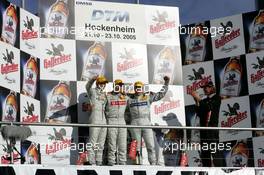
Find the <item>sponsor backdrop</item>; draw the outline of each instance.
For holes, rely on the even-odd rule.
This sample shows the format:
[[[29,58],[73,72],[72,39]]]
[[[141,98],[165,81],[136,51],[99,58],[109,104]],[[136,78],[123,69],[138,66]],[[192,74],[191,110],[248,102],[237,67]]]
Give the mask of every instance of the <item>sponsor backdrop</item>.
[[[212,81],[216,88],[216,93],[220,95],[222,99],[219,112],[218,127],[255,127],[264,128],[264,90],[263,86],[264,76],[264,43],[264,22],[264,10],[226,17],[184,26],[180,32],[189,31],[189,33],[180,35],[183,71],[183,79],[185,100],[186,126],[200,126],[199,119],[195,111],[195,102],[190,92],[196,91],[201,98],[206,98],[201,87],[208,81]],[[264,152],[263,151],[263,132],[259,132],[241,131],[237,132],[231,131],[219,131],[219,142],[230,143],[232,150],[223,152],[227,167],[235,167],[248,166],[263,167]],[[199,142],[199,132],[193,131],[187,131],[187,137],[190,142]],[[195,157],[195,159],[189,159],[189,165],[198,166],[202,166],[202,164],[197,164],[199,155],[193,156],[193,152],[187,157]]]
[[[185,26],[184,30],[186,34],[179,35],[179,10],[175,7],[167,7],[87,1],[55,0],[40,1],[39,17],[32,14],[6,1],[2,0],[0,4],[0,32],[1,36],[0,49],[0,62],[1,66],[0,75],[0,115],[1,121],[37,122],[54,123],[87,123],[89,118],[89,107],[85,87],[86,82],[96,75],[105,75],[110,82],[120,77],[127,85],[139,80],[149,85],[151,91],[156,92],[160,89],[165,75],[171,77],[168,94],[161,101],[153,103],[151,107],[151,120],[153,125],[188,126],[199,126],[200,122],[195,112],[195,103],[190,94],[195,90],[201,98],[205,98],[202,86],[209,81],[214,82],[218,94],[222,97],[218,125],[222,127],[264,127],[264,38],[264,11],[258,11],[226,17]],[[33,135],[25,141],[16,144],[16,148],[27,158],[23,162],[27,164],[80,164],[83,154],[78,154],[86,149],[78,147],[77,151],[70,150],[74,143],[85,143],[89,136],[88,128],[50,127],[31,127]],[[225,161],[228,166],[249,166],[264,167],[263,144],[263,132],[227,132],[223,131],[219,133],[220,142],[230,142],[232,149],[224,153]],[[160,140],[166,140],[171,143],[179,141],[182,137],[174,130],[165,131],[161,130],[155,130],[156,153],[159,163],[174,166],[179,166],[179,155],[163,152]],[[187,151],[188,166],[202,166],[199,151]],[[1,137],[1,164],[9,164],[8,156],[4,141]],[[193,142],[199,142],[199,132],[194,130],[187,133],[187,138]],[[84,174],[94,170],[63,170],[57,169],[65,174]],[[143,141],[143,163],[148,165],[146,149]],[[208,31],[200,32],[190,28],[196,28],[205,29],[206,26]],[[193,171],[186,171],[181,174],[193,174],[198,173]],[[41,173],[36,167],[32,172]],[[14,152],[14,158],[20,155]],[[127,164],[134,164],[129,159]],[[216,29],[222,27],[221,32]],[[16,160],[17,165],[22,162]],[[149,169],[149,173],[156,173]],[[202,170],[204,174],[211,174]]]
[[[157,92],[161,89],[164,82],[163,77],[167,75],[170,79],[169,91],[161,101],[153,103],[151,107],[151,120],[153,125],[172,125],[185,126],[185,114],[182,75],[182,69],[179,32],[178,33],[179,19],[178,8],[174,7],[146,6],[130,4],[109,3],[89,1],[55,0],[40,1],[38,17],[6,1],[1,0],[0,5],[1,16],[0,21],[1,26],[0,59],[1,68],[0,79],[0,112],[2,121],[8,121],[58,123],[88,123],[90,111],[85,85],[94,75],[105,75],[109,82],[113,82],[116,79],[121,79],[128,85],[140,80],[149,85],[149,90]],[[54,127],[41,127],[35,126],[31,128],[34,134],[25,141],[16,144],[17,149],[25,156],[25,160],[16,160],[16,163],[33,164],[55,164],[67,165],[80,163],[83,155],[79,153],[89,149],[83,145],[75,145],[85,143],[89,137],[88,128]],[[179,165],[179,157],[173,158],[173,154],[163,154],[161,139],[173,142],[176,138],[175,131],[155,131],[155,136],[157,155],[160,162],[175,166]],[[5,141],[1,138],[1,164],[9,164]],[[148,164],[145,145],[143,142],[143,164]],[[113,84],[109,83],[107,92],[111,90]],[[128,160],[128,164],[134,164],[133,161]],[[19,157],[19,153],[14,153],[15,157]],[[85,173],[81,171],[77,174]]]

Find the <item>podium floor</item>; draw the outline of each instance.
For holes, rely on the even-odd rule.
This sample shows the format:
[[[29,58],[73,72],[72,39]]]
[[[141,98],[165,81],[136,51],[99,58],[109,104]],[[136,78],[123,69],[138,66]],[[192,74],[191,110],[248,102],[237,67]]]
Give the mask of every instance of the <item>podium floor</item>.
[[[230,168],[220,168],[190,167],[173,167],[151,166],[136,166],[132,165],[124,166],[89,166],[59,165],[0,165],[0,175],[264,175],[264,169],[258,168],[242,168],[238,169]]]

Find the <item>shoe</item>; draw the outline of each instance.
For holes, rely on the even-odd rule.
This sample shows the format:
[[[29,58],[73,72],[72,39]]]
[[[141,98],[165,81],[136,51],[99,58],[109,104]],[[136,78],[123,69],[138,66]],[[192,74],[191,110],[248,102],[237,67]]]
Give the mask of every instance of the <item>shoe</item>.
[[[151,162],[150,165],[156,165],[156,163],[155,162]]]
[[[107,162],[109,163],[106,165],[110,166],[114,166],[115,164],[111,162]]]
[[[91,163],[87,161],[88,162],[84,162],[83,165],[97,165],[95,163]]]
[[[102,166],[102,162],[100,161],[96,161],[96,165],[98,166]]]
[[[126,162],[119,162],[118,165],[126,165]]]

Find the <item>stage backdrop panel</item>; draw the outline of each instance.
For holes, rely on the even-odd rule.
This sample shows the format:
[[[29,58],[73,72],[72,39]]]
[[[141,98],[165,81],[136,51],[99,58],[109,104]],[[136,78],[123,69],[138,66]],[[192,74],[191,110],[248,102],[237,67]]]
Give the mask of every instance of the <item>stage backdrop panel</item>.
[[[217,30],[218,28],[218,33],[214,38],[212,35],[212,44],[214,59],[225,58],[231,56],[240,55],[245,54],[245,48],[244,35],[243,28],[242,15],[233,15],[235,16],[230,16],[228,17],[211,20],[211,26],[216,28]],[[219,29],[222,28],[222,30]]]
[[[39,44],[40,30],[39,25],[40,27],[39,17],[36,16],[25,10],[21,8],[20,11],[20,35],[20,48],[21,50],[30,54],[36,57],[40,56],[39,55]]]
[[[76,47],[75,42],[71,40],[53,39],[40,39],[40,70],[41,68],[40,75],[40,79],[47,80],[59,80],[72,81],[76,81]]]
[[[146,31],[147,43],[150,44],[157,44],[166,43],[166,45],[180,45],[179,40],[178,34],[179,18],[179,9],[175,7],[167,7],[149,6],[145,6],[145,19],[147,27],[146,26],[147,33]]]
[[[179,46],[157,45],[147,45],[148,65],[149,84],[161,84],[165,83],[163,77],[166,76],[170,77],[170,81],[169,84],[174,85],[182,85],[182,77],[181,56],[180,50]]]
[[[246,55],[247,71],[248,86],[249,94],[256,94],[263,93],[264,85],[264,53],[263,51],[261,52],[254,53],[248,54]]]
[[[191,105],[196,103],[191,95],[192,92],[195,91],[198,93],[201,99],[205,98],[204,92],[202,86],[211,81],[215,84],[215,77],[213,69],[213,63],[212,61],[208,61],[206,62],[202,62],[200,63],[183,66],[183,73],[184,91],[185,101],[185,105]]]
[[[122,41],[126,42],[145,43],[146,41],[146,30],[147,28],[145,19],[145,6],[137,5],[133,4],[111,3],[102,2],[88,1],[77,0],[75,3],[75,25],[76,29],[83,32],[76,32],[76,40],[93,40],[118,42]]]
[[[140,80],[144,83],[148,84],[149,80],[148,79],[148,69],[147,58],[148,60],[147,54],[147,50],[146,45],[141,44],[127,43],[118,43],[114,42],[113,44],[112,42],[113,73],[113,79],[122,79],[124,82],[129,83],[133,83]]]
[[[20,33],[20,22],[21,24],[20,17],[20,8],[14,4],[13,4],[6,0],[2,0],[0,3],[0,26],[1,41],[5,42],[17,48],[19,48],[20,44],[19,45],[20,39],[19,35]]]
[[[34,123],[39,122],[41,121],[40,114],[40,101],[34,99],[24,95],[20,95],[20,100],[21,98],[20,105],[20,120],[21,122],[25,122]]]
[[[251,118],[249,100],[248,96],[243,96],[245,97],[232,98],[224,100],[222,100],[219,113],[219,119],[218,126],[221,127],[231,127],[237,128],[241,127],[246,128],[250,128],[251,126]],[[238,139],[244,139],[252,137],[252,132],[250,131],[238,131],[226,130],[223,130],[219,131],[219,138],[220,142],[227,141]]]
[[[200,62],[208,61],[213,59],[212,51],[212,47],[211,36],[212,35],[215,37],[217,31],[215,31],[209,32],[211,31],[210,26],[210,21],[207,21],[203,22],[182,26],[180,26],[180,38],[181,44],[182,64],[185,65],[190,64],[194,64]],[[204,31],[202,30],[205,29]]]
[[[1,42],[0,43],[0,52],[1,56],[0,63],[1,67],[0,78],[1,86],[2,86],[15,91],[18,92],[20,92],[20,50],[8,44]]]
[[[254,166],[257,167],[264,167],[264,147],[263,149],[264,142],[264,138],[263,136],[261,137],[256,137],[252,139],[253,143],[254,157]]]

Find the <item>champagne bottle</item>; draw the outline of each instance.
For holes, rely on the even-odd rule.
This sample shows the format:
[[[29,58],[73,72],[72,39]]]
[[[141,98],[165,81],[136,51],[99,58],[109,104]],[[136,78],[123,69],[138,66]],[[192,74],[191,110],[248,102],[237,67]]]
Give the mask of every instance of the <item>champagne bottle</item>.
[[[191,34],[190,33],[188,44],[186,50],[186,58],[185,60],[186,64],[190,64],[194,62],[200,62],[204,61],[206,52],[206,41],[207,35],[203,33],[203,28],[205,27],[203,23],[199,23],[193,28]]]
[[[45,117],[46,122],[51,123],[66,123],[68,120],[69,116],[68,111],[69,113],[69,109],[71,97],[71,93],[69,85],[69,82],[61,81],[53,88],[52,92],[51,97],[49,100],[48,106],[46,114],[46,119]]]
[[[249,149],[246,143],[246,140],[238,140],[235,146],[232,148],[230,156],[229,167],[243,167],[247,166],[249,157]]]
[[[16,7],[12,4],[10,4],[8,8],[7,8],[3,14],[2,34],[1,36],[2,40],[3,40],[8,43],[14,46],[16,39],[16,31],[18,23],[18,19],[16,11]]]
[[[38,67],[37,63],[36,58],[35,58],[31,56],[27,61],[25,67],[24,66],[23,77],[23,83],[22,94],[29,96],[33,98],[35,97],[37,88],[37,84],[38,70],[39,70]]]
[[[47,37],[56,38],[65,38],[65,34],[66,35],[68,30],[67,23],[69,15],[69,9],[67,4],[68,2],[68,0],[58,0],[51,6],[48,19],[46,23],[45,30]]]
[[[81,80],[86,81],[90,80],[93,77],[97,75],[102,75],[104,74],[105,66],[105,62],[107,58],[107,53],[104,44],[100,42],[94,42],[94,44],[90,47],[88,52],[88,56],[84,65],[83,68],[81,79]]]
[[[2,121],[6,121],[11,122],[16,121],[17,114],[18,110],[18,106],[17,102],[16,93],[14,91],[10,91],[10,92],[7,96],[5,100],[4,107],[3,115],[2,117]]]
[[[224,74],[221,83],[221,88],[220,92],[221,96],[239,96],[241,88],[241,82],[242,70],[242,66],[240,62],[240,58],[238,57],[232,57],[225,67],[224,72]]]
[[[260,10],[258,14],[255,18],[253,24],[252,30],[250,38],[249,48],[249,52],[256,52],[262,50],[264,50],[264,10]]]

